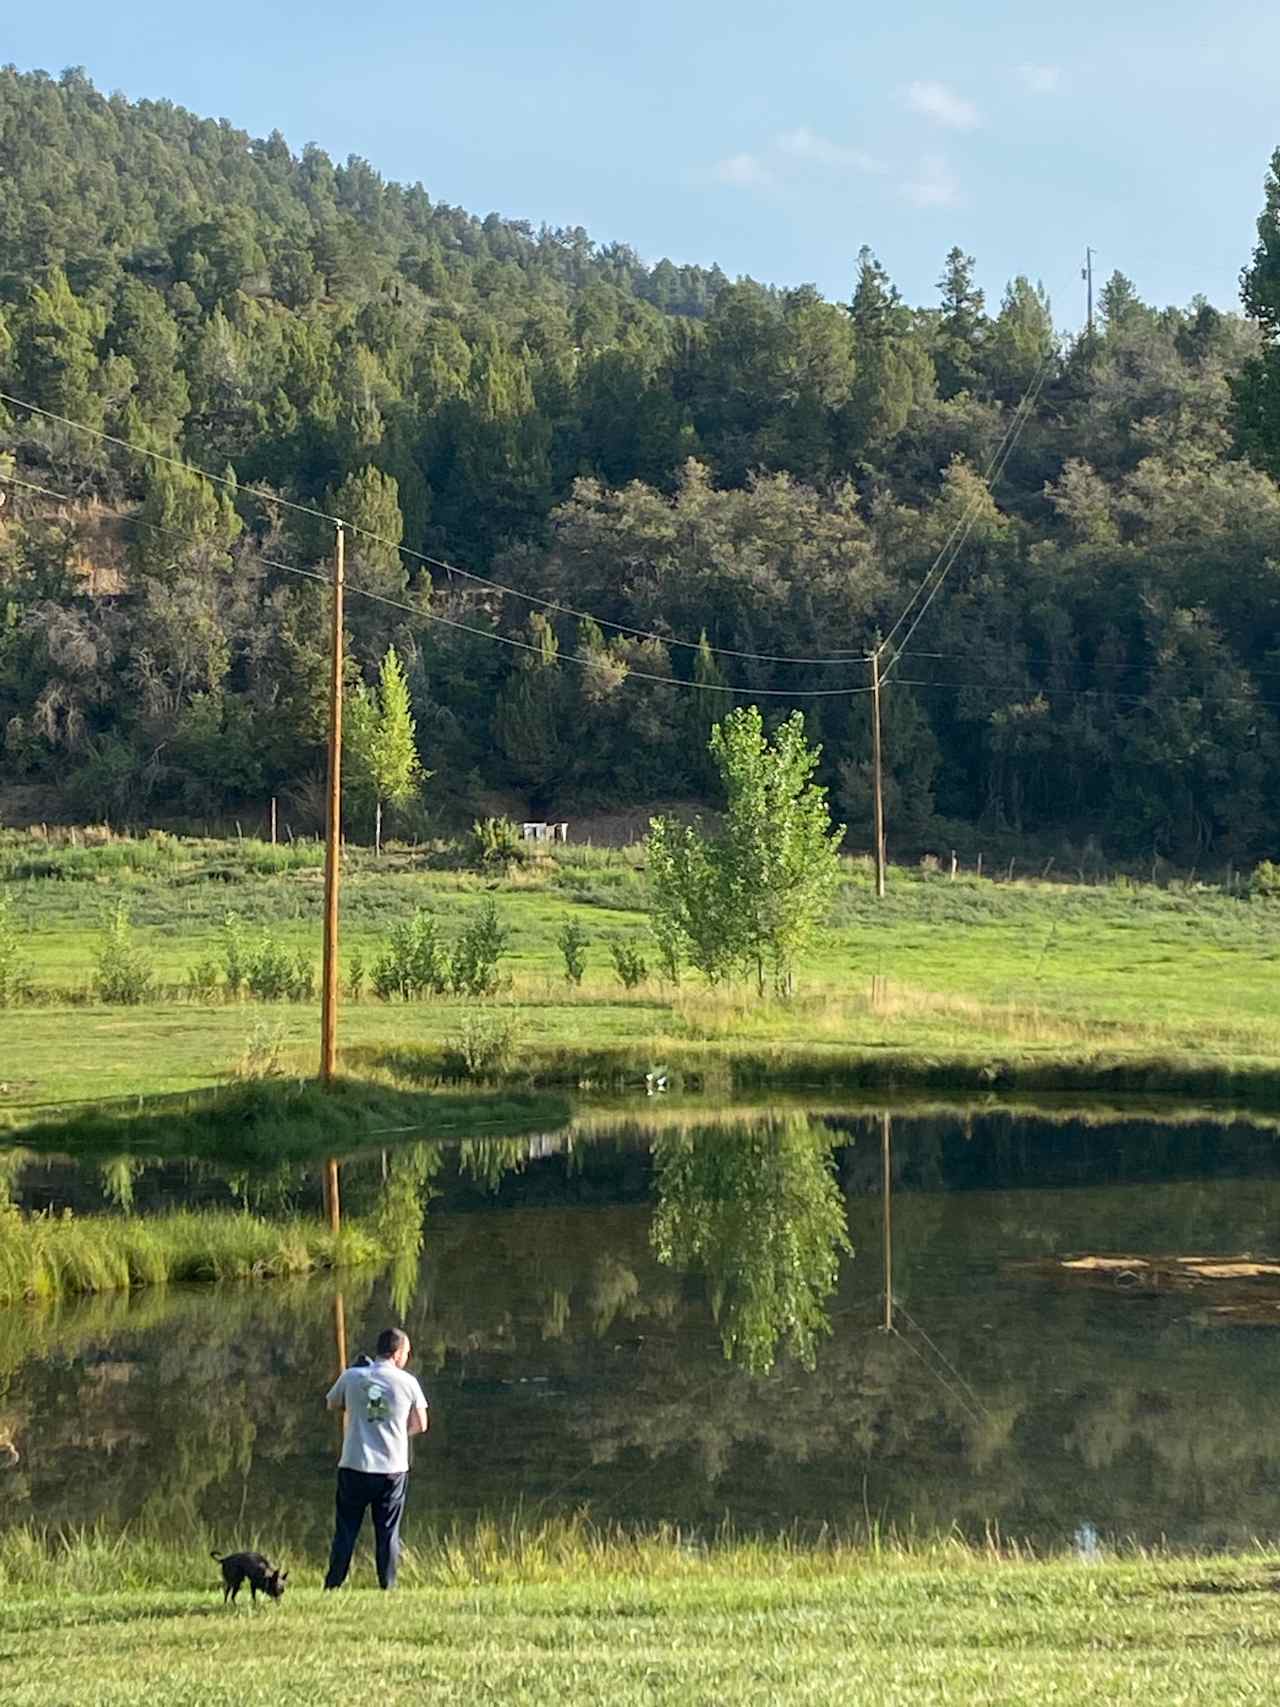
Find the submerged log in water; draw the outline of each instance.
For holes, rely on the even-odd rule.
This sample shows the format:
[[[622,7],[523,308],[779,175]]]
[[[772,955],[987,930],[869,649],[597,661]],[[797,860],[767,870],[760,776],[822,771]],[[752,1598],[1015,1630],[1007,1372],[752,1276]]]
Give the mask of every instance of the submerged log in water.
[[[1142,1295],[1177,1293],[1201,1294],[1210,1305],[1204,1319],[1280,1325],[1280,1259],[1250,1255],[1178,1255],[1080,1254],[1072,1256],[1034,1259],[1007,1264],[1009,1272],[1050,1280],[1057,1284]]]

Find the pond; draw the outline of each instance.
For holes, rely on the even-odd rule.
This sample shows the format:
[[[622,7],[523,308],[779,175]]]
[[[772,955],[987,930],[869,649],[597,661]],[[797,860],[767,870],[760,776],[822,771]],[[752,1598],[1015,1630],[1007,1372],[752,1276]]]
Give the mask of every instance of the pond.
[[[1280,1330],[1275,1283],[1253,1280],[1245,1308],[1223,1309],[1220,1288],[1147,1284],[1133,1260],[1115,1270],[1061,1269],[1050,1260],[1090,1253],[1135,1258],[1280,1252],[1280,1138],[1266,1123],[1022,1112],[736,1108],[652,1098],[528,1139],[400,1148],[350,1157],[341,1169],[348,1212],[386,1205],[424,1227],[422,1251],[385,1272],[215,1287],[173,1287],[0,1311],[0,1437],[11,1436],[19,1461],[0,1471],[0,1524],[208,1529],[232,1547],[252,1535],[320,1553],[327,1539],[337,1426],[321,1405],[341,1355],[354,1358],[390,1320],[407,1326],[434,1425],[418,1449],[411,1508],[415,1524],[588,1512],[599,1521],[808,1534],[822,1526],[1000,1534],[1051,1546],[1094,1537],[1217,1547],[1280,1530]],[[190,1201],[282,1214],[320,1212],[319,1170],[291,1166],[229,1175],[206,1163],[116,1158],[82,1167],[13,1152],[5,1177],[20,1207],[145,1216]]]

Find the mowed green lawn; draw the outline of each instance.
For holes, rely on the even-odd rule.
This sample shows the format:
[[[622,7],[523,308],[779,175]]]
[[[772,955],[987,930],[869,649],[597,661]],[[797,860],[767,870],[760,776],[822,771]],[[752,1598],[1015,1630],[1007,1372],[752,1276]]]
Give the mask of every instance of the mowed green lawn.
[[[713,1563],[665,1574],[591,1575],[560,1582],[402,1589],[392,1596],[353,1586],[332,1597],[311,1586],[289,1592],[282,1604],[224,1610],[217,1589],[81,1594],[0,1593],[0,1700],[14,1707],[164,1707],[190,1704],[395,1702],[569,1704],[729,1703],[993,1704],[1141,1703],[1143,1707],[1194,1707],[1275,1699],[1280,1603],[1263,1560],[1045,1565],[976,1561],[952,1567],[896,1562],[811,1567],[779,1557],[774,1569]]]
[[[893,870],[887,901],[876,903],[865,868],[850,862],[828,929],[802,965],[796,1001],[759,1003],[747,990],[706,991],[692,975],[676,990],[652,977],[626,992],[611,966],[611,940],[648,944],[642,877],[632,856],[570,849],[506,880],[358,854],[344,882],[341,956],[345,973],[356,955],[369,967],[392,926],[421,906],[431,909],[448,939],[483,901],[493,899],[510,937],[503,997],[523,1058],[571,1065],[573,1054],[601,1051],[640,1069],[672,1059],[709,1065],[729,1048],[867,1061],[894,1059],[974,1068],[992,1056],[1030,1062],[1146,1057],[1172,1067],[1171,1090],[1190,1061],[1247,1073],[1280,1068],[1280,903],[1195,885],[1008,883]],[[214,875],[193,860],[167,870],[77,867],[75,877],[0,877],[41,1002],[0,1010],[0,1116],[124,1096],[148,1096],[217,1083],[268,1033],[297,1072],[309,1072],[316,1049],[318,1005],[189,999],[183,985],[196,962],[219,958],[225,913],[237,912],[251,941],[266,928],[291,952],[320,957],[321,886],[314,866],[265,875],[237,868],[229,855]],[[408,1005],[379,1003],[366,991],[363,1001],[344,1004],[340,1036],[352,1072],[380,1052],[415,1044],[436,1050],[458,1029],[466,1002],[439,1000]],[[93,964],[104,921],[117,900],[126,903],[162,990],[139,1008],[104,1007],[92,997]],[[587,934],[587,974],[580,989],[565,984],[557,936],[570,919]],[[876,975],[887,981],[880,1000],[870,1000]]]

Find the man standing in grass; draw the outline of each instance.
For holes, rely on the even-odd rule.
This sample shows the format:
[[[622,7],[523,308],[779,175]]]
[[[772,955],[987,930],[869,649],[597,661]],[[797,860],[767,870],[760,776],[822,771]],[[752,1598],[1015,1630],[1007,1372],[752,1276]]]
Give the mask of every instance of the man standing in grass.
[[[378,1580],[383,1591],[394,1588],[400,1552],[400,1527],[406,1501],[409,1464],[409,1436],[426,1432],[429,1425],[427,1400],[416,1378],[404,1371],[412,1349],[407,1335],[398,1328],[388,1328],[379,1335],[374,1362],[345,1369],[327,1395],[328,1409],[345,1411],[344,1436],[337,1477],[336,1520],[325,1589],[337,1589],[345,1582],[366,1508],[372,1512]]]

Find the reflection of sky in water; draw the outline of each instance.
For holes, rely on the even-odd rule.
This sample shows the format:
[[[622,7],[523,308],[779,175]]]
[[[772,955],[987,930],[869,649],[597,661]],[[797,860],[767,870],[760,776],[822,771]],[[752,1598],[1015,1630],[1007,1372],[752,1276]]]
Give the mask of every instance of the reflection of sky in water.
[[[1065,1544],[1090,1559],[1114,1537],[1212,1545],[1280,1527],[1272,1398],[1280,1343],[1268,1329],[1215,1325],[1198,1296],[1143,1297],[1053,1284],[1016,1268],[1024,1259],[1071,1252],[1267,1251],[1277,1243],[1271,1136],[1245,1128],[1050,1125],[1016,1120],[896,1122],[893,1156],[893,1274],[898,1334],[882,1333],[880,1135],[874,1121],[783,1118],[717,1127],[699,1115],[594,1141],[587,1131],[442,1153],[417,1146],[347,1164],[343,1185],[349,1214],[390,1216],[401,1242],[387,1273],[343,1276],[340,1319],[353,1358],[393,1313],[405,1319],[436,1415],[413,1497],[420,1519],[589,1508],[603,1520],[673,1520],[705,1532],[728,1515],[744,1527],[832,1524],[983,1530]],[[90,1299],[52,1312],[0,1311],[0,1522],[204,1524],[225,1540],[280,1534],[319,1545],[327,1522],[333,1435],[320,1405],[335,1359],[335,1283],[319,1280]],[[192,1199],[281,1213],[318,1208],[317,1181],[296,1168],[226,1179],[206,1167],[111,1159],[79,1173],[28,1164],[12,1170],[17,1197],[35,1207],[70,1201],[78,1214],[111,1204],[146,1213]]]

